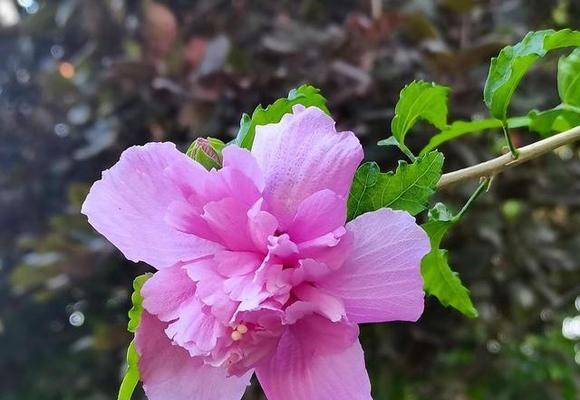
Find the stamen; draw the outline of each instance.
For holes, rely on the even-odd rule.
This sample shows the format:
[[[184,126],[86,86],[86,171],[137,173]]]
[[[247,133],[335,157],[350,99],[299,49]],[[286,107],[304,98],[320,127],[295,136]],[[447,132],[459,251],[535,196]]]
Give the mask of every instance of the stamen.
[[[242,339],[243,335],[243,334],[236,330],[231,333],[231,339],[234,341],[238,341]]]
[[[236,329],[239,333],[244,334],[248,332],[248,327],[246,325],[242,324],[239,324]]]

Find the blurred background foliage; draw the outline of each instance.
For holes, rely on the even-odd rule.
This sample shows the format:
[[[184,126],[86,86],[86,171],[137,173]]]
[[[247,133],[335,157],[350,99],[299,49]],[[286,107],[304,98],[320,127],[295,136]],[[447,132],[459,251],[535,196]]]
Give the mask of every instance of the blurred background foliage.
[[[130,145],[170,139],[184,148],[198,136],[234,137],[241,113],[285,95],[289,89],[307,81],[321,88],[340,127],[356,131],[365,146],[367,159],[378,161],[386,171],[402,156],[396,150],[376,147],[376,141],[386,136],[400,88],[415,78],[452,86],[451,113],[455,119],[487,117],[481,95],[490,57],[531,30],[552,27],[580,28],[580,3],[576,0],[327,0],[261,1],[237,0],[0,0],[0,400],[115,399],[129,337],[126,326],[132,278],[150,267],[128,262],[89,226],[78,210],[90,184]],[[580,399],[580,153],[578,147],[569,147],[501,175],[447,241],[452,263],[472,292],[481,317],[472,321],[428,298],[425,314],[418,324],[400,323],[363,327],[363,341],[376,399]],[[513,101],[512,115],[557,104],[555,55],[531,71]],[[444,146],[447,171],[492,157],[503,145],[499,132],[484,132]],[[456,209],[465,201],[473,187],[467,184],[438,195]],[[411,136],[411,147],[420,148],[434,132],[425,125]],[[532,142],[536,137],[524,130],[513,133],[519,145]],[[262,399],[259,388],[251,388],[245,399]]]

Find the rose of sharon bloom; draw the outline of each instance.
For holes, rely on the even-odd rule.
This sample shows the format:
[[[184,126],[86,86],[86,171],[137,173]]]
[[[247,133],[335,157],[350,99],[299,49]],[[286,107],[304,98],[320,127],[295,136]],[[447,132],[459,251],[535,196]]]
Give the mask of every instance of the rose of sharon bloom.
[[[168,143],[152,143],[124,151],[119,162],[104,174],[91,190],[82,208],[92,225],[122,251],[129,260],[147,262],[158,270],[142,287],[144,313],[134,342],[140,356],[139,367],[145,391],[150,400],[191,400],[240,399],[254,371],[269,400],[370,400],[370,385],[358,336],[360,322],[417,321],[425,306],[419,260],[429,251],[429,239],[408,213],[384,209],[367,213],[346,224],[346,201],[356,168],[363,158],[362,146],[352,132],[336,132],[334,121],[317,108],[297,106],[278,123],[257,127],[252,152],[232,145],[223,150],[223,169],[208,171]]]

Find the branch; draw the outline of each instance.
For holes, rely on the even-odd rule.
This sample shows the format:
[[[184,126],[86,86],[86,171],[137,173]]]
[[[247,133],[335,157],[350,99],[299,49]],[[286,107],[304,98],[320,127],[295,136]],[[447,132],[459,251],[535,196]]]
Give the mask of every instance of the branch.
[[[437,185],[437,189],[442,189],[454,184],[468,180],[486,177],[491,178],[508,168],[518,165],[552,151],[564,145],[572,143],[580,140],[580,126],[569,130],[518,149],[519,155],[518,159],[513,158],[511,152],[488,161],[469,167],[445,174],[441,177]]]

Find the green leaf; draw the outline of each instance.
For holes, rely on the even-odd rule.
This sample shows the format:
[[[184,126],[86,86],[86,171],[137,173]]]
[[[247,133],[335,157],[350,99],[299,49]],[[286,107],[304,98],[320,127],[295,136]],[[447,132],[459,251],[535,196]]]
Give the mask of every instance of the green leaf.
[[[428,217],[428,221],[422,225],[423,229],[428,233],[432,248],[439,248],[442,240],[445,235],[450,228],[457,223],[459,219],[442,203],[437,203],[433,208],[429,210]]]
[[[424,287],[426,292],[436,297],[445,306],[451,306],[470,318],[477,318],[478,312],[470,298],[468,289],[464,287],[457,274],[451,270],[448,261],[448,255],[446,250],[436,249],[425,256],[422,261],[421,266],[421,271],[424,281]]]
[[[472,121],[457,121],[451,124],[449,127],[432,137],[427,145],[421,151],[420,156],[434,150],[444,143],[468,134],[480,132],[484,130],[502,127],[502,122],[494,118],[487,119]],[[527,126],[529,125],[529,117],[516,117],[508,119],[508,127],[513,128],[517,128]]]
[[[393,136],[388,137],[388,138],[380,140],[377,144],[380,146],[395,146],[399,147],[400,145],[398,141],[394,136]]]
[[[139,356],[137,352],[133,340],[129,346],[127,353],[127,363],[128,367],[124,377],[121,383],[118,395],[117,400],[131,400],[132,396],[137,385],[140,379],[140,375],[138,367]]]
[[[420,157],[412,165],[401,160],[395,172],[381,173],[377,164],[373,162],[366,163],[360,166],[355,174],[348,201],[348,219],[350,220],[364,213],[386,207],[403,210],[415,215],[427,208],[428,200],[433,193],[441,174],[444,158],[440,152],[432,152]]]
[[[580,32],[566,29],[560,31],[548,30],[529,32],[522,41],[513,46],[509,46],[502,49],[497,57],[492,58],[490,68],[484,90],[484,100],[493,117],[505,121],[507,117],[507,110],[513,94],[522,78],[531,66],[540,58],[546,55],[548,51],[559,48],[573,46],[580,46]]]
[[[558,69],[558,90],[560,98],[563,103],[578,107],[580,107],[580,48],[573,51],[570,55],[559,58]]]
[[[127,363],[128,367],[120,386],[117,400],[131,400],[132,395],[139,381],[140,377],[138,366],[139,356],[134,344],[133,340],[129,346],[127,353]],[[131,297],[132,303],[132,307],[129,312],[129,317],[128,330],[133,333],[135,333],[140,323],[143,308],[142,306],[143,298],[140,292],[144,284],[153,274],[144,274],[135,278],[133,284],[134,291]]]
[[[430,238],[431,246],[431,251],[423,259],[421,263],[421,271],[424,281],[424,288],[427,293],[436,297],[445,306],[451,306],[470,318],[474,318],[479,315],[471,300],[468,289],[464,287],[458,276],[451,268],[448,262],[447,251],[440,249],[440,245],[443,238],[451,227],[458,222],[459,216],[454,216],[443,204],[439,203],[429,212],[429,221],[422,226]]]
[[[287,98],[282,98],[277,100],[272,104],[264,108],[260,105],[255,109],[251,117],[247,114],[243,114],[240,124],[239,130],[234,143],[243,148],[251,149],[254,139],[256,126],[280,122],[284,114],[291,113],[294,105],[300,104],[306,107],[313,106],[317,107],[324,111],[326,114],[330,114],[326,105],[327,101],[320,93],[319,89],[309,85],[303,85],[298,88],[290,91]]]
[[[414,81],[401,91],[399,100],[396,105],[395,110],[395,115],[392,121],[391,126],[392,135],[398,143],[400,148],[406,155],[412,154],[405,144],[405,136],[418,120],[425,120],[441,130],[445,129],[447,125],[447,115],[448,113],[447,100],[449,88],[422,81]]]
[[[576,111],[563,108],[563,106],[558,106],[556,108],[540,112],[533,109],[528,115],[530,122],[529,128],[533,131],[537,132],[544,136],[549,136],[553,134],[565,131],[580,125],[580,110]]]

